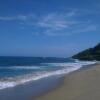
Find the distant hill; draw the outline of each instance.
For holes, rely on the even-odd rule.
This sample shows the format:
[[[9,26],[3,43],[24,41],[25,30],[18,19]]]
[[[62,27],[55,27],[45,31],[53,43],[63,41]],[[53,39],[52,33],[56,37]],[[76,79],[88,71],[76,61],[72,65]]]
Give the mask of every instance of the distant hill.
[[[83,51],[71,57],[73,58],[83,60],[100,60],[100,42],[99,44],[94,47],[95,48],[90,48]]]

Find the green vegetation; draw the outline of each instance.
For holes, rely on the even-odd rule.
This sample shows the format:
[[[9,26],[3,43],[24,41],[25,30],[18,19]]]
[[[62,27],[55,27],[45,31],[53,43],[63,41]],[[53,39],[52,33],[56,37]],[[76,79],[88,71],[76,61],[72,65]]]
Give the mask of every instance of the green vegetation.
[[[79,53],[73,56],[72,58],[83,60],[100,60],[100,42],[99,44],[94,47],[95,48],[90,48]]]

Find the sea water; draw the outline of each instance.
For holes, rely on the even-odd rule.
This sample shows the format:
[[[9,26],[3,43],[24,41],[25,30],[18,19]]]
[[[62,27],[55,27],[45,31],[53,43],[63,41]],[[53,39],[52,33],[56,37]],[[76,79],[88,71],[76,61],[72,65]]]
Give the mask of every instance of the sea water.
[[[18,85],[24,85],[24,84],[32,81],[36,81],[40,79],[54,76],[58,76],[70,73],[71,72],[72,72],[81,68],[85,65],[95,64],[97,62],[85,61],[80,61],[68,58],[56,58],[40,57],[0,57],[0,90],[2,90],[8,88],[14,87]]]

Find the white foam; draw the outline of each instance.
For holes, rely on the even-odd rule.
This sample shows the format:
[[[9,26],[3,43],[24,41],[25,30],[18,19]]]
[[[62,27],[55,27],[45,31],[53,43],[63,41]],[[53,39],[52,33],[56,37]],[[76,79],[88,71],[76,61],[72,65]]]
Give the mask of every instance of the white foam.
[[[54,66],[78,66],[91,65],[97,63],[94,61],[78,61],[77,59],[77,61],[69,63],[47,63],[48,64]],[[45,63],[45,64],[46,64],[46,63]]]
[[[26,82],[38,80],[42,78],[44,78],[57,75],[66,74],[67,74],[76,70],[80,69],[80,68],[84,66],[82,65],[89,65],[94,64],[97,62],[92,62],[78,61],[80,62],[70,63],[48,63],[48,64],[60,66],[63,66],[63,69],[54,71],[50,71],[48,72],[49,71],[38,72],[34,74],[30,74],[15,78],[14,79],[12,78],[5,81],[5,80],[0,81],[0,89],[2,89],[16,86],[17,85],[26,83]]]
[[[30,69],[41,69],[43,67],[35,66],[18,66],[6,67],[1,67],[0,65],[0,69],[9,69],[18,70],[16,69],[20,70],[18,69],[25,69],[23,70],[27,69],[25,70]]]
[[[5,82],[0,82],[0,89],[9,88],[7,87],[12,87],[16,86],[16,83],[14,82],[9,82],[3,81]]]

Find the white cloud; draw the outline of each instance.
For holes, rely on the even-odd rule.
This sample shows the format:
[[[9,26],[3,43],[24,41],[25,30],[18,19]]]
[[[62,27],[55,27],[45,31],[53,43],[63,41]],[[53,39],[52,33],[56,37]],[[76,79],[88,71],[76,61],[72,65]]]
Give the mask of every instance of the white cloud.
[[[96,25],[90,24],[91,25],[87,25],[83,27],[81,27],[72,33],[79,33],[90,32],[98,30]]]
[[[59,36],[63,35],[61,36],[79,33],[91,32],[92,31],[97,31],[98,29],[97,25],[94,24],[92,20],[88,19],[87,20],[83,18],[84,19],[79,19],[79,17],[85,16],[86,13],[84,11],[82,14],[82,10],[72,9],[74,10],[70,9],[72,10],[65,12],[61,12],[61,13],[59,12],[51,13],[44,15],[39,16],[35,14],[21,15],[21,14],[14,16],[8,16],[2,17],[1,15],[0,20],[1,21],[19,21],[20,25],[22,25],[22,27],[26,25],[31,25],[29,26],[34,27],[38,29],[40,31],[38,31],[34,33],[43,34],[51,36]]]
[[[66,13],[68,14],[64,13],[66,14],[53,13],[46,15],[40,18],[41,19],[37,22],[37,26],[40,27],[48,29],[54,30],[58,31],[56,30],[61,30],[69,28],[71,25],[76,24],[76,21],[72,20],[70,20],[74,15],[75,17],[75,12],[71,12],[73,11]]]
[[[16,19],[24,21],[27,20],[28,17],[24,15],[19,15],[15,17],[17,18]]]
[[[88,32],[97,31],[97,26],[94,24],[93,23],[91,20],[85,20],[75,19],[75,17],[77,18],[78,16],[76,12],[76,11],[74,12],[70,12],[69,14],[69,11],[66,15],[66,13],[62,14],[56,13],[49,14],[41,18],[40,19],[37,23],[37,26],[43,28],[44,30],[44,34],[51,36],[66,36],[78,33],[83,33]]]
[[[34,19],[35,17],[35,15],[34,14],[24,15],[18,14],[20,15],[12,16],[0,16],[0,21],[12,21],[16,20],[23,21],[27,21],[31,19]]]
[[[3,21],[10,21],[15,19],[15,17],[10,17],[12,16],[8,17],[8,16],[3,17],[5,16],[0,16],[0,20]]]

